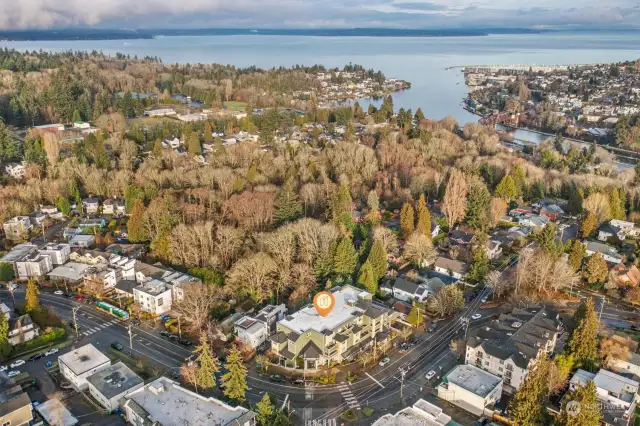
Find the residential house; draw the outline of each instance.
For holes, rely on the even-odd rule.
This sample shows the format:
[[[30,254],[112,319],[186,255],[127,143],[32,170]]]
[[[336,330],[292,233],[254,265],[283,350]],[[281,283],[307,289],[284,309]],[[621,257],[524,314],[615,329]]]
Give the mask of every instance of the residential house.
[[[502,245],[499,241],[493,240],[488,240],[485,244],[485,248],[487,255],[488,259],[491,260],[498,258],[502,253]]]
[[[71,413],[59,399],[53,398],[45,401],[34,407],[35,410],[43,420],[42,424],[61,426],[74,426],[79,423],[78,419],[74,417]]]
[[[170,311],[172,303],[171,289],[162,281],[154,279],[144,282],[133,289],[134,302],[140,307],[141,311],[149,313],[153,315],[160,315]]]
[[[84,287],[99,294],[108,290],[116,287],[118,281],[122,279],[122,273],[120,269],[111,266],[100,264],[99,265],[91,266],[86,269],[83,275]]]
[[[442,408],[420,398],[413,406],[404,408],[396,413],[384,415],[374,422],[372,426],[407,426],[411,425],[438,426],[446,426],[451,424],[451,417],[443,412]]]
[[[6,173],[10,176],[15,179],[22,179],[24,176],[26,171],[25,166],[26,162],[23,162],[19,163],[10,163],[6,164],[4,168]]]
[[[14,269],[16,277],[21,280],[26,280],[30,278],[41,278],[47,275],[53,268],[50,256],[41,254],[37,250],[33,250],[14,262]]]
[[[94,214],[98,213],[98,210],[100,206],[100,202],[98,198],[94,197],[89,197],[82,200],[83,209],[86,214]]]
[[[630,420],[634,417],[638,396],[638,392],[640,385],[638,381],[620,375],[604,369],[600,369],[596,374],[580,369],[579,368],[569,382],[569,390],[574,390],[580,386],[585,386],[589,381],[593,381],[596,387],[598,401],[602,403],[602,424],[614,426],[629,425]]]
[[[79,234],[72,237],[69,241],[70,246],[74,248],[89,248],[95,244],[95,237],[92,235],[85,235]]]
[[[478,330],[475,334],[467,340],[465,359],[466,364],[472,364],[502,378],[508,392],[517,391],[530,370],[541,356],[552,352],[556,344],[560,327],[557,313],[543,308],[535,308],[521,309],[517,308],[508,314],[501,314],[499,318]]]
[[[52,265],[56,266],[61,265],[65,263],[69,260],[71,251],[70,245],[65,243],[48,243],[39,249],[40,254],[44,255],[48,255],[51,259]]]
[[[455,366],[443,379],[437,387],[438,397],[455,405],[477,416],[484,414],[485,408],[494,406],[501,398],[503,383],[501,378],[477,367],[473,365],[465,364]]]
[[[622,230],[625,235],[636,238],[636,237],[640,236],[640,228],[633,222],[626,221],[617,219],[612,219],[609,224]]]
[[[522,216],[530,215],[534,214],[534,211],[532,207],[526,206],[522,206],[524,207],[519,207],[515,208],[510,211],[509,212],[509,216],[516,218],[518,218]]]
[[[531,228],[540,228],[546,226],[550,221],[549,217],[542,215],[528,214],[520,217],[518,221],[519,225]]]
[[[110,215],[125,215],[125,205],[124,201],[116,198],[117,199],[108,199],[103,202],[103,214]]]
[[[124,396],[137,390],[144,386],[144,380],[141,378],[122,362],[118,362],[87,377],[88,387],[90,395],[104,408],[110,411],[119,408],[119,402]]]
[[[15,241],[27,239],[29,232],[33,227],[30,218],[27,216],[17,216],[2,224],[6,239]]]
[[[393,285],[393,296],[397,299],[406,302],[410,302],[415,301],[423,303],[427,300],[430,295],[427,286],[423,283],[417,283],[404,278],[397,277]]]
[[[29,314],[26,314],[10,320],[9,323],[8,342],[12,345],[16,345],[23,344],[37,338],[40,334],[40,329],[37,324],[34,323]]]
[[[616,283],[620,286],[636,286],[640,285],[640,271],[634,264],[629,268],[621,262],[612,269]]]
[[[233,406],[212,397],[206,397],[182,387],[176,382],[164,377],[160,377],[151,383],[125,395],[122,400],[120,405],[126,419],[129,423],[137,426],[166,425],[174,425],[179,418],[181,424],[188,425],[207,424],[219,426],[257,426],[255,413],[241,406]]]
[[[465,247],[470,245],[474,241],[475,237],[474,233],[464,231],[459,229],[455,229],[449,233],[449,239],[452,245],[463,246]]]
[[[541,207],[539,213],[541,216],[545,216],[552,221],[558,220],[564,212],[558,205],[554,204],[548,204],[548,205]]]
[[[144,112],[144,116],[151,117],[167,116],[171,115],[175,115],[177,114],[175,110],[173,109],[167,108],[163,108],[165,109],[159,109],[149,110]]]
[[[16,385],[14,380],[9,378],[5,372],[0,372],[0,381],[3,385],[0,389],[0,425],[7,426],[25,426],[30,425],[33,418],[31,401],[27,393],[23,391],[21,385]]]
[[[609,223],[601,225],[598,230],[597,239],[603,242],[607,242],[609,238],[615,237],[622,241],[625,237],[625,233],[623,232],[621,228],[614,226]]]
[[[0,303],[0,315],[1,315],[5,316],[8,321],[11,318],[13,310],[8,307],[5,303]]]
[[[88,219],[82,219],[78,224],[78,228],[82,229],[93,228],[103,228],[107,225],[106,219],[102,218],[92,218]]]
[[[111,360],[91,344],[86,345],[72,350],[58,357],[58,363],[62,374],[71,384],[75,390],[80,391],[88,388],[88,377],[111,366]]]
[[[434,238],[441,232],[441,228],[439,224],[436,220],[432,219],[431,222],[431,237]]]
[[[45,205],[40,207],[40,212],[48,216],[53,216],[58,214],[59,212],[57,207],[55,206],[49,205]]]
[[[75,251],[70,254],[70,260],[81,263],[84,263],[90,265],[104,264],[108,264],[109,257],[104,253],[96,251],[84,250],[86,251]]]
[[[261,309],[256,316],[245,316],[235,322],[234,329],[237,339],[246,345],[254,349],[267,342],[270,336],[275,333],[276,329],[277,321],[281,320],[286,316],[286,306],[282,304],[277,306],[273,305],[268,305]]]
[[[454,278],[459,280],[463,278],[466,274],[468,270],[468,266],[466,263],[456,260],[443,257],[438,257],[434,263],[434,270],[439,273],[450,276]]]
[[[614,247],[598,242],[593,241],[589,241],[584,243],[586,247],[586,255],[590,256],[596,253],[600,253],[605,260],[610,263],[617,264],[622,263],[622,257]]]
[[[47,220],[47,215],[39,211],[34,211],[36,212],[33,212],[28,215],[32,225],[40,227],[44,221],[46,218]]]
[[[295,366],[297,358],[303,360],[303,369],[316,369],[321,366],[353,359],[361,352],[369,351],[374,344],[378,347],[384,347],[389,343],[390,333],[400,315],[384,306],[373,302],[371,294],[350,285],[330,289],[336,301],[330,315],[321,316],[312,305],[308,305],[297,312],[277,322],[277,332],[271,338],[271,349],[286,365]]]
[[[610,364],[612,369],[619,374],[624,375],[632,375],[640,378],[640,356],[637,352],[629,351],[629,355],[628,359],[614,358]]]

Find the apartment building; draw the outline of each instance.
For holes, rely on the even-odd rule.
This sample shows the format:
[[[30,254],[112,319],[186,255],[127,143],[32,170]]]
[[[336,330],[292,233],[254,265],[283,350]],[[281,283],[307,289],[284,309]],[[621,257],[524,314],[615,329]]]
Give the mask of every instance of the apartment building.
[[[97,349],[92,344],[88,344],[79,348],[70,351],[58,357],[58,361],[61,374],[68,380],[76,390],[80,391],[88,388],[89,385],[87,379],[90,376],[109,367],[111,363],[110,359]]]
[[[164,282],[154,279],[141,284],[133,288],[134,301],[140,308],[143,312],[147,312],[153,315],[160,315],[170,311],[172,303],[171,289]]]
[[[277,322],[276,332],[271,338],[271,350],[282,359],[286,365],[294,366],[296,359],[304,359],[304,369],[315,369],[323,365],[328,365],[332,362],[338,363],[344,360],[352,360],[360,353],[375,348],[383,348],[388,344],[391,330],[400,314],[372,301],[371,295],[367,292],[349,285],[331,289],[335,299],[335,306],[326,317],[321,316],[311,304]]]
[[[518,389],[530,370],[542,354],[548,354],[552,352],[556,344],[560,325],[557,313],[543,308],[534,308],[520,309],[516,308],[510,314],[501,314],[499,318],[478,330],[474,336],[468,339],[466,347],[465,363],[474,365],[502,378],[504,382],[506,392],[510,393]]]
[[[27,216],[16,216],[7,221],[3,223],[3,227],[4,233],[6,238],[13,241],[24,240],[28,237],[29,232],[32,228],[32,224],[30,218]]]
[[[65,264],[69,260],[71,251],[70,245],[68,244],[49,243],[40,248],[39,252],[44,255],[48,255],[51,259],[52,265],[57,266]]]
[[[502,397],[503,383],[501,378],[485,371],[473,365],[463,364],[457,366],[443,377],[442,382],[437,386],[438,397],[455,405],[469,412],[479,416],[483,414],[486,407],[493,406]]]
[[[33,419],[31,401],[27,393],[23,391],[21,386],[14,383],[16,382],[7,377],[5,372],[0,372],[0,406],[0,425],[7,426],[28,426]]]
[[[274,305],[268,305],[259,311],[257,315],[253,316],[245,316],[235,322],[234,327],[236,338],[244,344],[254,349],[265,343],[276,330],[277,321],[283,319],[287,312],[284,304],[276,306]]]

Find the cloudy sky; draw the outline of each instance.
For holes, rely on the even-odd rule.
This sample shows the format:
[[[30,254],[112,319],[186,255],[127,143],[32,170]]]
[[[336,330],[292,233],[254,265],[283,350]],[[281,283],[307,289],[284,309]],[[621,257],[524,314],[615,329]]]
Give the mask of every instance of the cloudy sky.
[[[0,0],[0,29],[51,28],[64,28],[78,26],[93,26],[105,28],[220,28],[227,27],[250,28],[344,28],[367,27],[412,28],[511,27],[548,28],[640,28],[640,0],[498,0],[435,0],[431,1],[415,0],[89,0]]]

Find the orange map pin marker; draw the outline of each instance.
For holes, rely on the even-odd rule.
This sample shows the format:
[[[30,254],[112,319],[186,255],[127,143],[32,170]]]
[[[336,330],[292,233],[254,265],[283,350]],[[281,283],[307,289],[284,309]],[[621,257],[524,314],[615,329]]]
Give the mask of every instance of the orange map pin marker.
[[[335,305],[335,298],[333,294],[327,291],[323,291],[316,294],[313,300],[314,306],[317,311],[321,316],[326,317],[331,311]]]

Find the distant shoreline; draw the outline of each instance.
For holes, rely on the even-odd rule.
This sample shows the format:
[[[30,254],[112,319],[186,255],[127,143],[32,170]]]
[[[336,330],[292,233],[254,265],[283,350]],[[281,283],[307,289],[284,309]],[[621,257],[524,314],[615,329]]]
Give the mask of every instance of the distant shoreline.
[[[482,37],[491,35],[508,34],[536,34],[547,33],[553,31],[521,28],[463,29],[396,29],[374,28],[355,28],[353,29],[140,29],[136,30],[82,29],[39,30],[5,31],[0,31],[0,41],[58,41],[89,40],[122,40],[149,39],[165,37],[190,36],[235,36],[240,35],[267,36],[305,36],[328,37]]]

